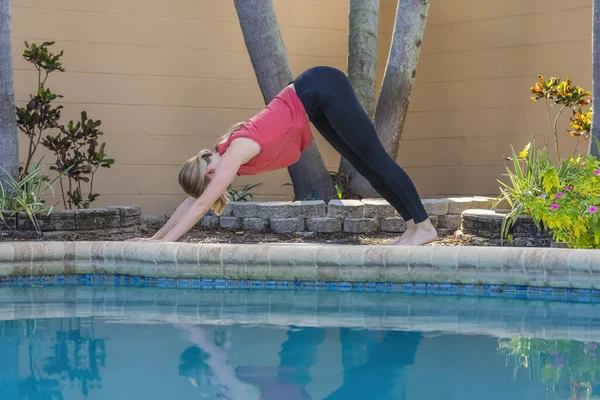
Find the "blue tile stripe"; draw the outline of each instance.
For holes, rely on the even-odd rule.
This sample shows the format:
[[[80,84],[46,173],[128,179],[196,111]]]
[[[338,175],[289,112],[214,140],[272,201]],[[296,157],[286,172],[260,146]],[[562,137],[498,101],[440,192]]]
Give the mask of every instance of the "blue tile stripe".
[[[57,286],[90,285],[174,288],[201,289],[233,289],[302,290],[313,291],[318,290],[380,292],[399,292],[409,294],[448,295],[457,295],[514,298],[514,299],[600,303],[600,291],[587,289],[535,287],[508,285],[487,285],[436,283],[421,283],[350,282],[298,281],[248,280],[153,278],[137,276],[121,275],[114,275],[87,274],[83,275],[60,275],[38,276],[31,275],[0,278],[0,287]]]

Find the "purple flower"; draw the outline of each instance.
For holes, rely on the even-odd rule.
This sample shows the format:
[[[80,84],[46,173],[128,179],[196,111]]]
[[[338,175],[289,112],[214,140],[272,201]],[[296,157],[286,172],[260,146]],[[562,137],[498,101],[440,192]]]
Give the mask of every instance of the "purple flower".
[[[554,357],[555,357],[559,354],[556,352],[551,352],[550,355]]]
[[[570,191],[574,190],[573,186],[570,186],[565,189],[565,190]]]
[[[591,352],[590,351],[589,356],[594,357],[596,357],[596,353],[595,352]]]
[[[585,168],[587,165],[588,164],[583,163],[581,166]]]
[[[598,347],[599,346],[595,343],[590,343],[589,345],[589,349],[594,350],[596,350]]]
[[[565,196],[564,192],[559,192],[553,197],[556,199],[558,199],[564,196]]]
[[[554,366],[559,367],[565,366],[564,365],[564,360],[560,357],[556,357],[554,361]]]
[[[560,206],[557,204],[552,204],[551,207],[552,210],[555,210],[559,209]]]
[[[600,170],[596,170],[594,173],[595,177],[596,176],[600,175]]]
[[[598,211],[598,207],[596,206],[590,206],[588,210],[589,213],[592,214],[596,213]],[[595,343],[594,345],[596,346]]]

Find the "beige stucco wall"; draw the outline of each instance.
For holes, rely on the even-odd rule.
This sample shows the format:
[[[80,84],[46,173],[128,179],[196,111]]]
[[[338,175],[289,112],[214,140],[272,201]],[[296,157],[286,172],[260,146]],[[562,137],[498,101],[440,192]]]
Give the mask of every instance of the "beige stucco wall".
[[[183,197],[175,179],[181,162],[214,142],[232,122],[247,118],[263,106],[261,97],[245,47],[231,0],[168,1],[148,0],[13,0],[13,26],[16,97],[22,103],[35,88],[35,74],[21,58],[24,41],[57,40],[57,48],[64,49],[66,73],[56,74],[48,84],[54,91],[64,95],[65,118],[77,118],[79,111],[85,109],[93,119],[102,119],[108,153],[118,161],[114,168],[99,173],[97,186],[101,196],[97,204],[139,204],[150,214],[169,214]],[[432,4],[414,92],[398,161],[409,171],[423,197],[495,193],[497,185],[494,179],[503,172],[502,156],[508,153],[510,144],[524,146],[530,134],[546,134],[544,107],[529,100],[528,88],[538,73],[563,76],[570,74],[577,83],[590,87],[591,63],[591,0],[435,0]],[[345,69],[347,44],[347,0],[273,0],[294,74],[321,63]],[[255,192],[259,200],[291,199],[286,169],[257,177],[239,179],[238,184],[263,182]],[[381,0],[380,79],[384,68],[394,20],[395,0]],[[317,134],[317,141],[328,167],[336,170],[339,158]],[[579,21],[577,29],[557,29],[567,21]],[[572,146],[574,142],[565,132],[564,146]],[[26,142],[21,141],[21,157],[25,158]]]

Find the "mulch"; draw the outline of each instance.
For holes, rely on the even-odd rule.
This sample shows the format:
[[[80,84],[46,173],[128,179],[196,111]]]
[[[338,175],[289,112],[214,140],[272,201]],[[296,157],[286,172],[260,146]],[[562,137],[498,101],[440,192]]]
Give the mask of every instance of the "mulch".
[[[291,243],[335,244],[366,245],[386,245],[395,241],[399,236],[398,234],[379,232],[364,234],[335,233],[329,234],[313,234],[306,232],[299,234],[276,234],[267,232],[245,231],[234,231],[211,229],[193,229],[180,239],[181,242],[201,243],[246,244]],[[74,233],[63,240],[80,241],[122,241],[133,238],[135,234],[120,234],[106,235]],[[436,241],[428,246],[460,246],[471,245],[466,240],[458,239],[454,235],[441,237]],[[147,225],[146,231],[136,236],[150,237],[160,229],[161,225]],[[11,240],[26,240],[24,239],[7,239]]]

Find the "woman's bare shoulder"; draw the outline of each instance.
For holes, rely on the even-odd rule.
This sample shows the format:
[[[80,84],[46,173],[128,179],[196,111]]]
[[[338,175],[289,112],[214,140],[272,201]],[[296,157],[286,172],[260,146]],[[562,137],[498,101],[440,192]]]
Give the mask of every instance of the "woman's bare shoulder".
[[[233,139],[227,149],[227,152],[232,152],[240,155],[242,159],[242,163],[247,163],[259,154],[261,150],[261,146],[255,141],[250,138],[244,137],[241,137]]]

